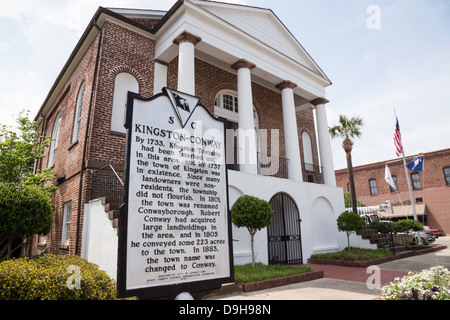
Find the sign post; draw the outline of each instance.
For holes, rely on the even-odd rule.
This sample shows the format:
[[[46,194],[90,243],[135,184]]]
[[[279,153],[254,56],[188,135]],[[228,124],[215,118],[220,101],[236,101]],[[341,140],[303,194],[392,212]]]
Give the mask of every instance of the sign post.
[[[127,137],[127,148],[125,177],[124,204],[121,208],[119,220],[119,241],[117,285],[119,297],[137,296],[143,298],[158,298],[176,295],[183,292],[195,292],[219,288],[222,283],[234,282],[231,229],[231,219],[228,207],[228,182],[225,158],[225,136],[226,120],[212,116],[199,102],[200,98],[165,88],[163,92],[147,99],[133,93],[128,94],[126,119]]]

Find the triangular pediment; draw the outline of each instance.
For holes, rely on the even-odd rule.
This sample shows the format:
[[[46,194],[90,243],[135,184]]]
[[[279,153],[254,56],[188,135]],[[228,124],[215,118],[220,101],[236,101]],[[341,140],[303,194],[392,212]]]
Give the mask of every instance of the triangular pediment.
[[[237,29],[244,34],[260,42],[301,65],[321,77],[328,79],[320,68],[296,39],[272,11],[268,9],[239,5],[197,0],[198,1],[191,1],[206,11],[220,19],[232,27]]]

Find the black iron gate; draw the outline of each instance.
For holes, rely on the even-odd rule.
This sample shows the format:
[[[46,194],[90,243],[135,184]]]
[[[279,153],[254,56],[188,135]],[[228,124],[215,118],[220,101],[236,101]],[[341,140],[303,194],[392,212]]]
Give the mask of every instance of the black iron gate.
[[[270,201],[270,204],[274,212],[272,219],[272,223],[268,228],[268,242],[269,264],[303,264],[302,257],[301,232],[300,225],[301,221],[298,209],[293,199],[286,194],[282,193],[274,195]]]

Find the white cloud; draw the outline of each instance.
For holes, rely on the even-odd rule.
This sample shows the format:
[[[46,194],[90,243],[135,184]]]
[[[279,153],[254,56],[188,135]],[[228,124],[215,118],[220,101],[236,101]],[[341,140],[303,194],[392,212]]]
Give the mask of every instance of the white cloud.
[[[8,50],[9,46],[8,42],[4,41],[0,41],[0,53],[6,52]]]
[[[273,2],[262,0],[231,0],[226,2],[271,8],[305,47],[334,83],[327,90],[327,98],[331,101],[327,107],[329,125],[337,123],[339,114],[362,116],[366,123],[361,138],[356,140],[353,156],[356,165],[396,158],[392,141],[394,126],[393,108],[397,110],[405,141],[405,148],[408,153],[426,152],[449,147],[450,96],[448,92],[450,81],[450,45],[447,40],[448,22],[442,26],[434,24],[443,20],[449,9],[448,1],[434,7],[425,0],[417,0],[417,5],[421,4],[420,10],[405,0],[392,2],[380,1],[382,30],[368,30],[366,26],[366,9],[370,2],[325,0],[311,2],[307,1],[287,0]],[[166,10],[173,6],[175,0],[17,0],[4,3],[0,12],[0,42],[0,119],[2,124],[13,124],[13,115],[18,115],[22,108],[32,109],[32,117],[37,112],[57,76],[98,7],[136,8]],[[332,140],[332,144],[336,169],[346,168],[345,154],[339,140]],[[430,12],[442,18],[430,21]],[[418,11],[424,13],[418,21]],[[302,19],[297,19],[300,11],[303,15]]]

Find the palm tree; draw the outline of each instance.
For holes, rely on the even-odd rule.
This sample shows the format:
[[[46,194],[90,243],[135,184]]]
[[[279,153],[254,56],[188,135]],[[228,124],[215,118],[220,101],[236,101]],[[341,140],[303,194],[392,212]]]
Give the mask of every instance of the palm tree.
[[[361,118],[357,117],[348,118],[344,115],[339,115],[339,124],[329,128],[329,131],[332,138],[341,137],[343,140],[342,146],[346,154],[350,189],[352,208],[353,212],[357,213],[357,204],[353,172],[351,151],[352,151],[354,143],[352,139],[361,135],[361,130],[360,130],[363,125],[363,121]]]

